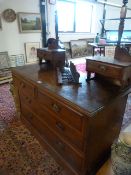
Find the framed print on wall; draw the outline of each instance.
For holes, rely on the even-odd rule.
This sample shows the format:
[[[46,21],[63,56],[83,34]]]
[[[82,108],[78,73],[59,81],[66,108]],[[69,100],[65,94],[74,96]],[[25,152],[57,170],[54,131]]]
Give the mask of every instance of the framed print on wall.
[[[28,63],[32,63],[37,61],[38,60],[37,55],[37,48],[40,48],[40,42],[31,42],[29,43],[25,43],[25,47],[26,57],[26,62]]]
[[[19,29],[21,33],[30,33],[41,32],[41,17],[39,13],[25,13],[22,12],[18,13],[18,15]]]

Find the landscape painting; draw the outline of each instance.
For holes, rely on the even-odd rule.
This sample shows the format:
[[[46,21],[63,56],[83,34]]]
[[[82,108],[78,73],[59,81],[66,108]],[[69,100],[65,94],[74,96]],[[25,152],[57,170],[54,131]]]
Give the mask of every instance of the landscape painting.
[[[41,18],[39,13],[18,13],[19,27],[21,33],[29,33],[33,32],[31,33],[37,32],[41,32]]]
[[[87,44],[86,40],[71,40],[71,46],[72,58],[75,58],[87,56],[88,52],[87,48]]]

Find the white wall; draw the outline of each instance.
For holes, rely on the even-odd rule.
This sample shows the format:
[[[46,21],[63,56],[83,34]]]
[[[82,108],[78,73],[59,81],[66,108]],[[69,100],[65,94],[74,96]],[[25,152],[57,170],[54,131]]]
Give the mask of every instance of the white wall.
[[[86,34],[80,33],[59,33],[59,37],[61,41],[65,42],[66,41],[74,40],[78,39],[87,38],[95,37],[96,35],[96,33],[100,33],[101,27],[102,27],[100,23],[100,19],[102,19],[103,13],[103,4],[97,3],[93,3],[94,8],[93,12],[92,27],[91,33],[84,33]],[[54,30],[55,26],[55,20],[54,16],[56,8],[55,5],[47,4],[48,19],[47,28],[47,38],[51,37],[55,37],[55,32]],[[122,8],[114,7],[112,6],[106,5],[106,10],[107,10],[106,14],[106,18],[119,18],[120,16],[120,9]],[[122,0],[107,0],[108,4],[109,3],[115,4],[121,7],[123,5]],[[131,17],[131,10],[128,10],[127,12],[127,16],[130,17]],[[128,8],[131,8],[131,0],[127,5]],[[113,25],[115,24],[108,24],[110,28],[112,28],[113,31]],[[117,28],[118,30],[118,23],[117,26],[115,29]],[[115,25],[116,27],[116,24]]]
[[[2,29],[0,32],[0,52],[4,51],[8,51],[8,54],[11,55],[20,54],[24,54],[25,56],[25,51],[24,44],[27,42],[40,42],[41,44],[41,33],[20,33],[19,30],[17,18],[14,22],[7,23],[2,17]],[[1,12],[1,15],[4,10],[9,8],[14,10],[16,13],[20,12],[24,12],[39,13],[39,0],[22,0],[24,1],[18,0],[0,0],[0,14]]]
[[[73,33],[75,34],[71,33],[59,33],[59,37],[62,42],[66,42],[67,41],[79,39],[86,38],[91,38],[96,36],[96,33],[100,32],[101,25],[99,20],[102,19],[103,12],[102,8],[103,10],[103,5],[101,4],[94,3],[93,6],[93,15],[92,22],[91,33]],[[55,33],[53,29],[55,28],[55,20],[54,16],[56,8],[56,6],[55,5],[47,4],[48,14],[48,25],[47,23],[48,27],[47,26],[48,30],[48,32],[47,30],[48,36],[46,37],[55,37]],[[84,21],[87,22],[88,24],[88,21]]]

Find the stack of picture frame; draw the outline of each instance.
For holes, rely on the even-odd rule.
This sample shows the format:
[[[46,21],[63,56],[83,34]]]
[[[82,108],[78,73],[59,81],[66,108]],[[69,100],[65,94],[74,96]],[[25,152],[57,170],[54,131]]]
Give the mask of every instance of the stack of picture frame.
[[[25,63],[24,54],[19,54],[17,55],[10,55],[9,58],[10,63],[10,67],[22,66],[26,64]]]
[[[0,84],[1,84],[12,81],[12,77],[11,70],[12,67],[21,66],[25,65],[25,61],[24,54],[12,55],[10,55],[9,57],[8,52],[0,52]]]
[[[10,65],[9,61],[8,52],[0,52],[0,84],[8,82],[12,80],[12,77],[10,69]]]

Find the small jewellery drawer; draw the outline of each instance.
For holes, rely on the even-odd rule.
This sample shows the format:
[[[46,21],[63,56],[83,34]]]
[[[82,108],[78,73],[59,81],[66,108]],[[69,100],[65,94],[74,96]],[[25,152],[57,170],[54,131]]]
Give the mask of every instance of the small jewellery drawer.
[[[44,122],[52,129],[58,134],[62,137],[64,137],[66,140],[80,149],[83,150],[83,139],[84,141],[82,133],[78,132],[78,131],[71,127],[61,120],[59,119],[61,118],[56,117],[52,114],[48,113],[48,112],[45,108],[44,110],[40,104],[39,106],[39,110],[38,108],[35,104],[34,107],[32,109],[41,119]]]
[[[121,76],[122,71],[121,67],[113,65],[109,64],[111,65],[108,64],[95,61],[87,60],[87,71],[98,73],[105,76],[114,78],[118,78],[118,80]]]
[[[51,97],[48,96],[43,93],[39,92],[38,93],[38,103],[46,107],[50,112],[54,114],[61,119],[69,125],[71,125],[71,127],[73,127],[81,132],[82,132],[82,129],[84,124],[83,115],[79,112],[76,111],[72,109],[66,105],[59,101],[57,101]]]
[[[34,127],[41,136],[44,139],[50,144],[52,148],[60,154],[67,162],[69,164],[74,168],[80,171],[82,167],[83,158],[81,154],[76,152],[68,145],[57,136],[40,120],[39,119],[36,115],[32,114],[30,110],[28,110],[25,106],[22,110],[22,114],[27,121]]]

